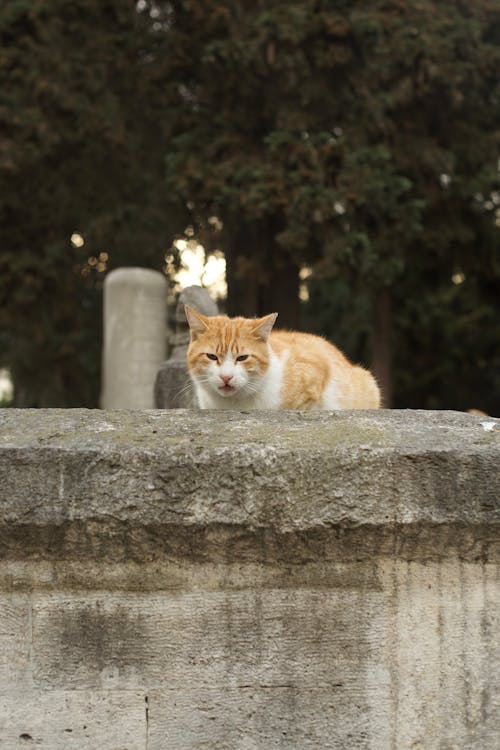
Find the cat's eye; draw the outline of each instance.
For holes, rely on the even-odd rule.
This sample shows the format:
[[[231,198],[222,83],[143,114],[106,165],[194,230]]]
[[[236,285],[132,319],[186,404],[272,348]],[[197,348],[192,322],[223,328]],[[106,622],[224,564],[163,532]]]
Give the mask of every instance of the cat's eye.
[[[210,353],[206,353],[206,355],[210,360],[217,361],[218,359],[217,355]]]
[[[236,357],[236,361],[244,361],[249,358],[247,357],[250,356],[246,354],[244,355],[240,355]]]

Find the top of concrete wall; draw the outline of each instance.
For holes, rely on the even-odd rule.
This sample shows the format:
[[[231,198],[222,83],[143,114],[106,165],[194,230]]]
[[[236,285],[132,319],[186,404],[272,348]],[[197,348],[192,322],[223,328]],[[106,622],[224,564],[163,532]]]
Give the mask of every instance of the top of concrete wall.
[[[7,555],[115,557],[144,559],[157,555],[205,559],[251,557],[264,561],[280,556],[297,561],[321,554],[362,556],[395,551],[407,556],[446,554],[448,547],[460,547],[460,555],[485,556],[485,544],[490,552],[500,524],[500,420],[449,412],[380,411],[374,412],[261,412],[162,411],[8,410],[0,411],[0,533]],[[422,545],[422,528],[428,540]]]

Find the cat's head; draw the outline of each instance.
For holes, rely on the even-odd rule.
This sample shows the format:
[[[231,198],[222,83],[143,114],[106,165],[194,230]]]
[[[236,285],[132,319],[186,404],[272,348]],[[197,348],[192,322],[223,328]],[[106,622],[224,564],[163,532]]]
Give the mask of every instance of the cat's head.
[[[250,397],[259,390],[260,380],[269,366],[269,351],[267,340],[277,317],[277,312],[259,319],[231,318],[224,316],[206,317],[186,305],[185,309],[190,331],[191,339],[187,355],[188,369],[195,382],[209,392],[227,398],[239,395]]]

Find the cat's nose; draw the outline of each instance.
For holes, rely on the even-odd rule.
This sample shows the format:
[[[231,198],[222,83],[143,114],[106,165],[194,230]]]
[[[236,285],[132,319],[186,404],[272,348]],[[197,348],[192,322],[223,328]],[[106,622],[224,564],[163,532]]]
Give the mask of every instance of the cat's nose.
[[[224,385],[228,385],[230,380],[234,379],[233,378],[233,375],[220,375],[220,376],[224,383]]]

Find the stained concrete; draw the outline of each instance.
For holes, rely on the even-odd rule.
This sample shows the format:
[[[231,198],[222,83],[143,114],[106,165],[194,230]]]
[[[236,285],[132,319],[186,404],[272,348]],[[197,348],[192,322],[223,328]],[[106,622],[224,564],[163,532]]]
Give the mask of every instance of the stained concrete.
[[[231,413],[176,411],[112,412],[2,410],[0,422],[0,748],[137,750],[312,750],[364,748],[368,750],[484,750],[500,746],[500,420],[443,412]]]

